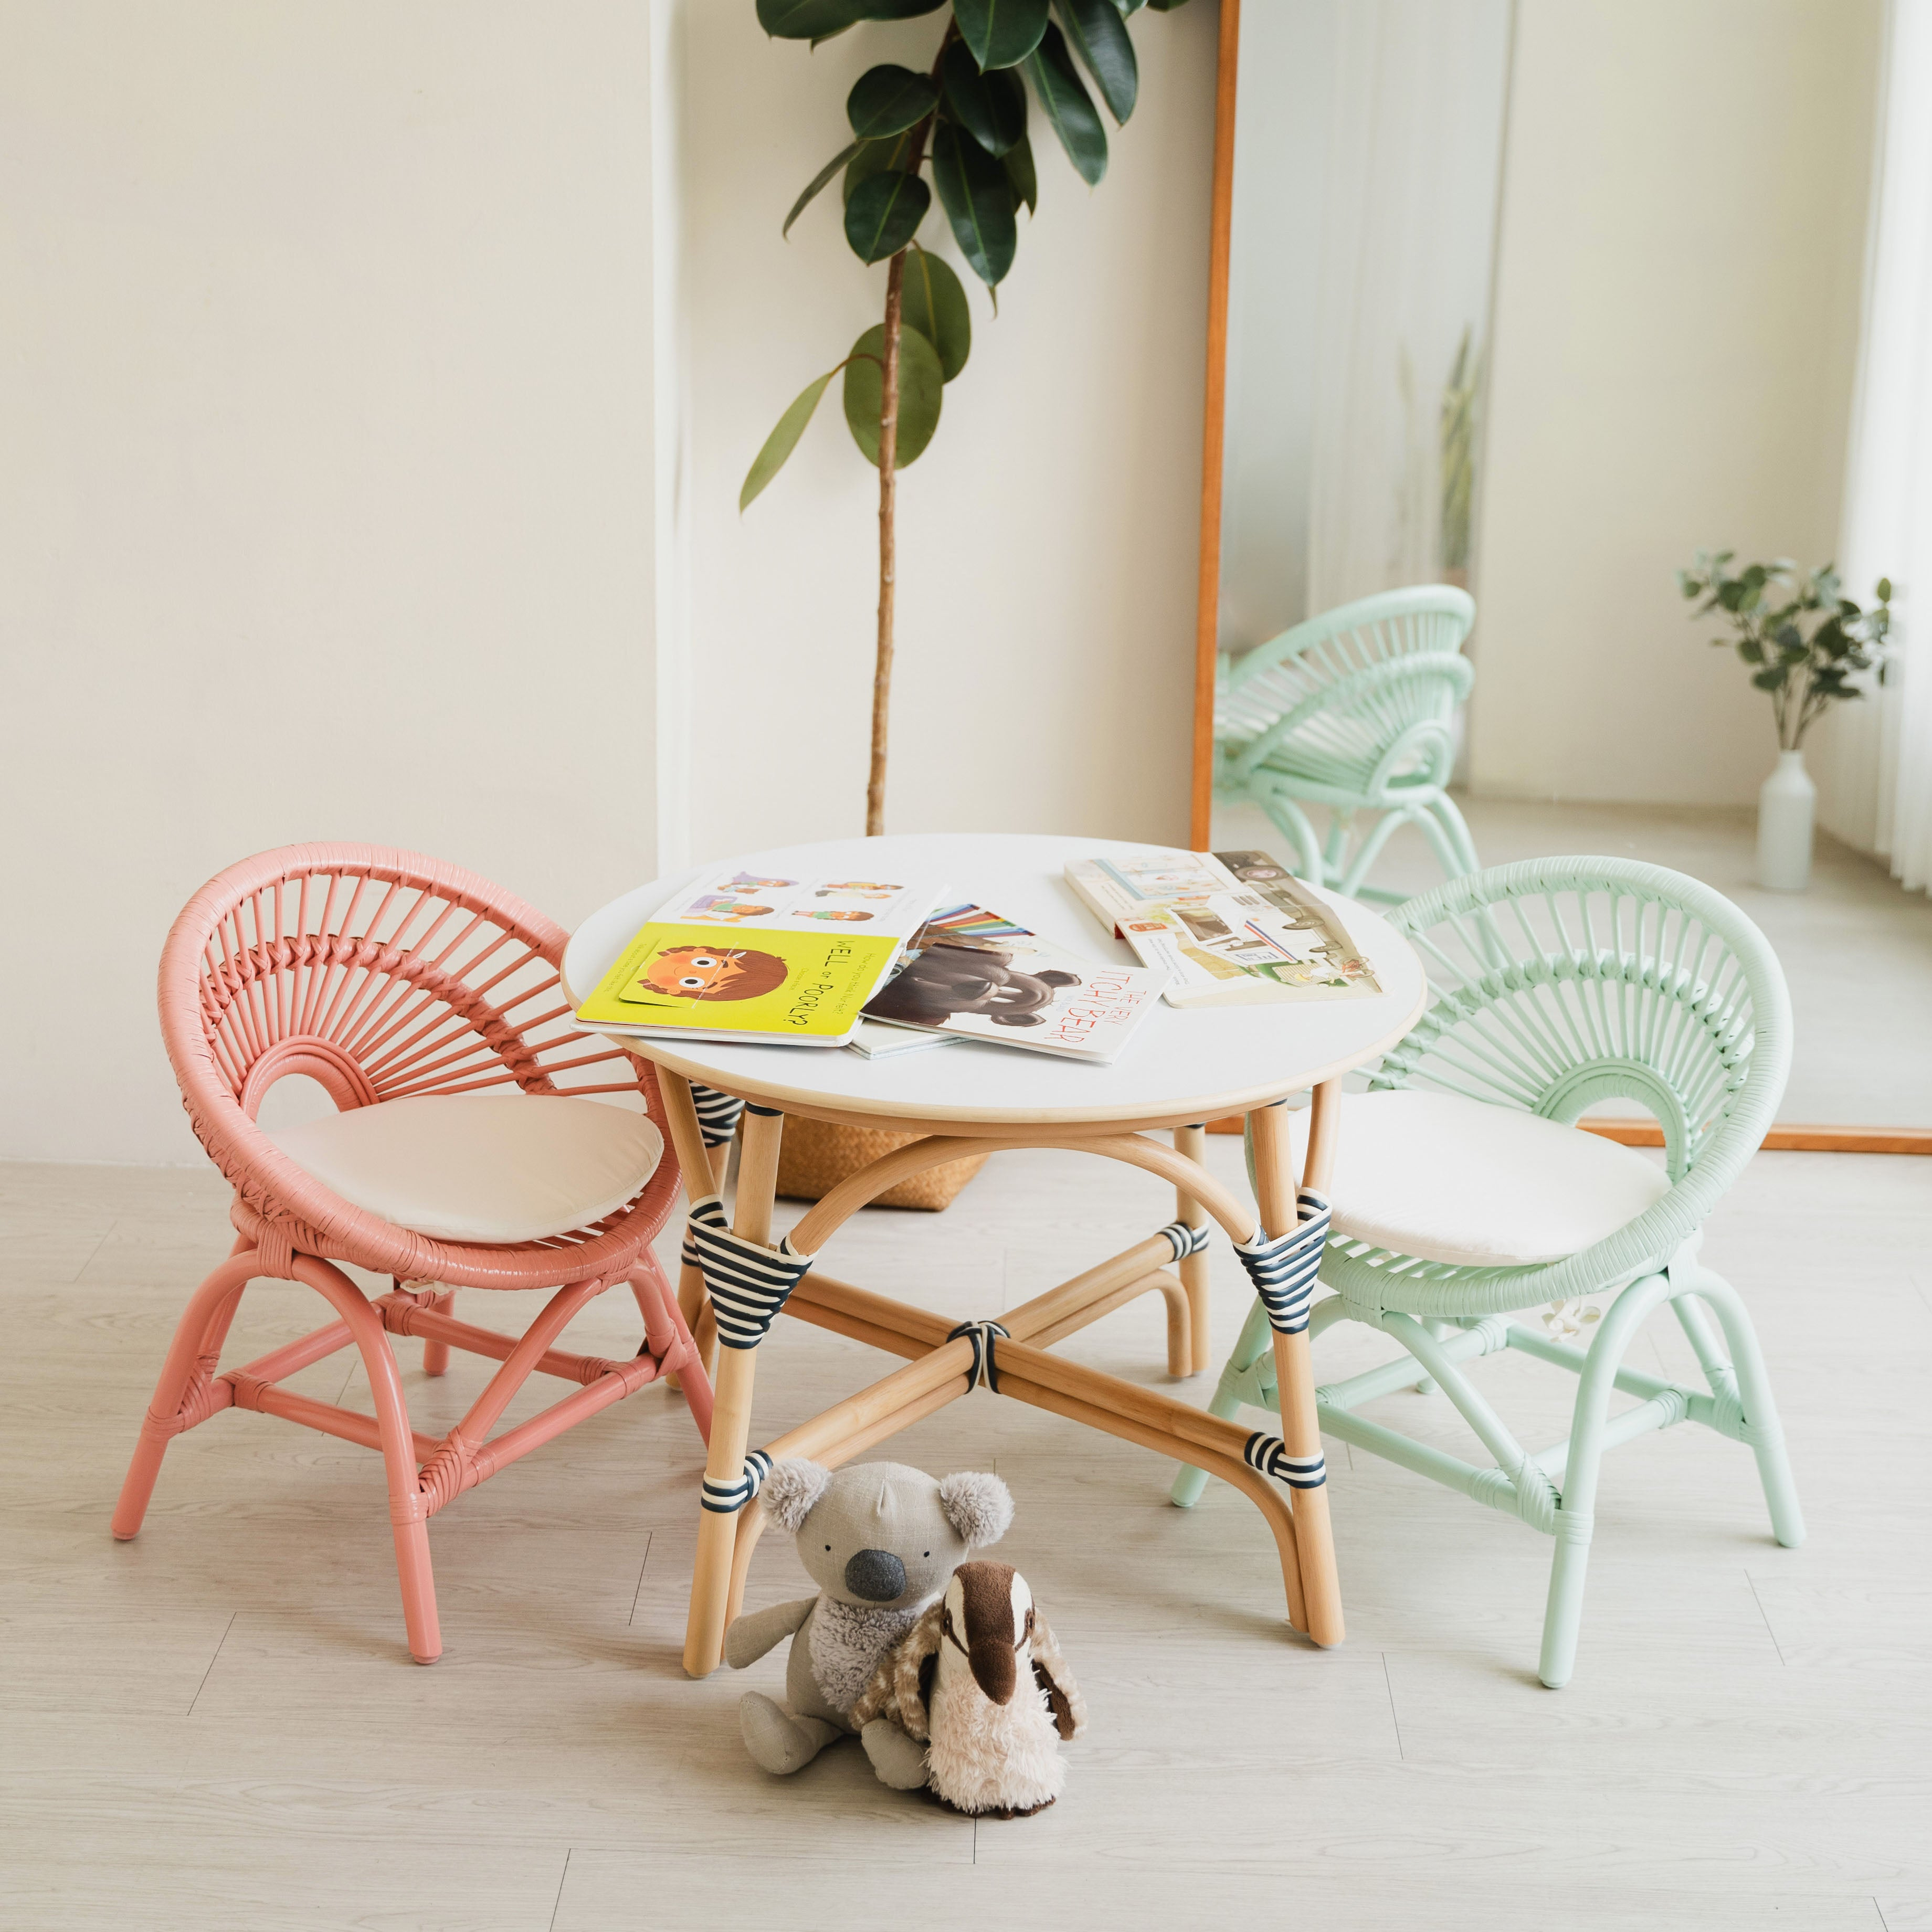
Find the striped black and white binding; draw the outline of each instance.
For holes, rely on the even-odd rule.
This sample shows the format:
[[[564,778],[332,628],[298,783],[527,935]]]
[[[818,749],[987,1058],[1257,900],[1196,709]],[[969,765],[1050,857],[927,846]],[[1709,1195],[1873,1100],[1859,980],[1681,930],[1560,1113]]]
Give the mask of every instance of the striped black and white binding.
[[[1260,1228],[1248,1244],[1235,1244],[1234,1250],[1253,1282],[1274,1331],[1283,1334],[1301,1334],[1307,1327],[1312,1295],[1330,1228],[1332,1210],[1327,1198],[1306,1189],[1297,1196],[1298,1227],[1270,1239]]]
[[[715,1312],[721,1346],[742,1350],[757,1348],[793,1290],[812,1265],[815,1256],[799,1254],[787,1238],[774,1250],[732,1232],[721,1197],[713,1194],[701,1197],[692,1204],[683,1257],[700,1269]]]
[[[1326,1480],[1325,1460],[1319,1453],[1311,1457],[1291,1456],[1281,1438],[1259,1431],[1250,1435],[1244,1450],[1244,1460],[1251,1467],[1294,1490],[1310,1490],[1322,1486]]]
[[[1156,1232],[1169,1242],[1174,1261],[1178,1263],[1192,1255],[1204,1252],[1209,1246],[1210,1232],[1207,1225],[1196,1228],[1177,1220],[1165,1226]]]
[[[745,1102],[701,1084],[693,1082],[690,1089],[704,1142],[707,1148],[725,1144],[733,1138],[746,1105]]]
[[[968,1339],[972,1342],[974,1354],[970,1372],[970,1387],[986,1387],[994,1393],[998,1393],[998,1370],[994,1351],[996,1339],[1011,1340],[1010,1333],[1004,1325],[990,1318],[961,1323],[949,1333],[947,1341]]]
[[[707,1477],[704,1480],[700,1498],[702,1509],[715,1514],[734,1514],[741,1510],[757,1496],[772,1466],[772,1458],[762,1449],[748,1451],[742,1475],[734,1482],[718,1483]]]

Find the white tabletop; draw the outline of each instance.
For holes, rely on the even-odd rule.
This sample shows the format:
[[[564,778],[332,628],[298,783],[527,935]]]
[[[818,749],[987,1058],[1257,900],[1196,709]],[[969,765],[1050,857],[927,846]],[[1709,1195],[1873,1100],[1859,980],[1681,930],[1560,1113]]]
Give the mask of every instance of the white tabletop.
[[[1382,919],[1359,902],[1329,893],[1384,989],[1376,997],[1190,1011],[1160,1004],[1112,1066],[1095,1066],[975,1040],[877,1061],[842,1049],[610,1036],[618,1043],[706,1085],[794,1111],[944,1121],[966,1133],[1021,1124],[1104,1123],[1181,1124],[1226,1116],[1297,1091],[1373,1058],[1406,1034],[1426,1005],[1426,982],[1418,956]],[[1130,949],[1104,932],[1063,878],[1069,859],[1160,849],[1145,844],[1051,836],[948,834],[851,839],[748,853],[729,862],[746,870],[810,877],[860,870],[899,878],[924,874],[944,883],[950,900],[980,903],[1091,960],[1132,962]],[[562,970],[566,988],[578,1002],[596,986],[640,926],[698,870],[640,886],[590,916],[571,938]]]

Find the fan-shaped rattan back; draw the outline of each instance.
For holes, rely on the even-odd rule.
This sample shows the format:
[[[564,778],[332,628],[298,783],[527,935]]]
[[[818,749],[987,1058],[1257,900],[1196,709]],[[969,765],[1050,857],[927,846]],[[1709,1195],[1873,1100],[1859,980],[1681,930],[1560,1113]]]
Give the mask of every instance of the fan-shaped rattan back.
[[[575,1029],[558,972],[566,934],[553,921],[477,874],[416,854],[369,846],[313,844],[266,853],[226,869],[196,894],[174,924],[161,958],[159,1006],[163,1035],[197,1137],[248,1209],[287,1230],[294,1245],[391,1275],[492,1287],[552,1286],[628,1270],[639,1246],[638,1224],[661,1225],[679,1184],[676,1162],[667,1156],[638,1198],[602,1222],[542,1242],[492,1247],[434,1242],[344,1202],[283,1154],[254,1124],[262,1096],[275,1081],[294,1074],[314,1078],[342,1108],[418,1096],[497,1091],[635,1096],[665,1131],[655,1074],[648,1064]]]
[[[1664,1132],[1668,1168],[1674,1181],[1698,1172],[1700,1184],[1682,1204],[1688,1230],[1730,1184],[1769,1126],[1789,1072],[1791,1026],[1788,993],[1775,955],[1757,927],[1723,896],[1687,875],[1636,861],[1586,857],[1526,861],[1450,883],[1404,905],[1392,920],[1424,956],[1435,995],[1418,1026],[1384,1060],[1371,1085],[1431,1087],[1526,1110],[1570,1124],[1602,1099],[1632,1098],[1654,1113]]]
[[[410,1654],[426,1664],[442,1648],[426,1528],[430,1515],[526,1453],[663,1375],[678,1375],[700,1436],[709,1436],[711,1390],[685,1319],[650,1246],[666,1220],[680,1178],[655,1073],[648,1064],[575,1030],[559,975],[565,933],[512,896],[463,869],[403,850],[313,844],[272,851],[228,868],[196,894],[170,931],[160,966],[162,1032],[197,1137],[236,1190],[234,1249],[197,1288],[176,1330],[112,1520],[117,1538],[137,1534],[171,1440],[230,1406],[274,1414],[382,1453]],[[577,1129],[594,1114],[596,1136],[626,1126],[579,1100],[599,1095],[640,1103],[657,1127],[660,1154],[629,1200],[590,1225],[509,1244],[434,1239],[347,1202],[290,1158],[256,1124],[262,1097],[277,1080],[302,1074],[317,1081],[343,1111],[428,1099],[446,1106],[412,1112],[412,1132],[430,1136],[459,1112],[470,1123],[466,1162],[499,1133],[493,1185],[530,1158],[530,1129],[548,1136],[562,1103],[473,1106],[461,1097],[498,1091],[567,1097]],[[262,1277],[302,1284],[329,1303],[332,1320],[240,1368],[220,1370],[221,1352],[242,1293]],[[455,1426],[439,1440],[412,1430],[390,1336],[421,1337],[425,1375],[442,1375],[454,1348],[501,1364]],[[614,1361],[555,1346],[590,1298],[628,1282],[644,1322],[644,1347]],[[554,1290],[520,1337],[458,1319],[452,1307],[457,1286]],[[290,1376],[350,1346],[361,1355],[374,1415],[322,1402],[283,1386]],[[500,1432],[503,1412],[532,1372],[576,1384],[562,1399]],[[393,1276],[392,1291],[370,1298],[337,1263]],[[650,1159],[648,1137],[636,1136],[622,1172],[636,1174]],[[476,1138],[478,1114],[514,1113]]]
[[[1475,614],[1472,599],[1459,589],[1442,585],[1414,586],[1364,599],[1310,620],[1236,658],[1223,658],[1216,705],[1216,789],[1222,796],[1260,804],[1294,843],[1308,876],[1354,891],[1388,835],[1406,820],[1422,828],[1450,876],[1474,869],[1476,859],[1459,812],[1444,794],[1454,754],[1454,720],[1473,682],[1473,668],[1461,651]],[[1348,865],[1342,861],[1348,815],[1363,808],[1394,814]],[[1328,806],[1334,823],[1324,851],[1300,807],[1304,802]]]

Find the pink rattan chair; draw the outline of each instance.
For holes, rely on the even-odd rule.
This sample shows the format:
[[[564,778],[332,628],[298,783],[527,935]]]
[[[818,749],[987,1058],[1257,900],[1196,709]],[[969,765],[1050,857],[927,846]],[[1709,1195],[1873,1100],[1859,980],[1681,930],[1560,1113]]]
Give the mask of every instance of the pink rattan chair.
[[[701,1436],[709,1437],[712,1392],[676,1298],[650,1251],[680,1184],[652,1069],[573,1028],[558,974],[566,933],[510,894],[460,868],[402,850],[312,844],[266,853],[225,870],[198,893],[174,924],[161,958],[158,1000],[164,1037],[197,1138],[234,1188],[235,1247],[193,1295],[173,1339],[112,1520],[117,1538],[137,1534],[170,1442],[228,1406],[266,1412],[380,1451],[384,1458],[410,1654],[429,1664],[441,1648],[426,1526],[436,1510],[533,1448],[661,1376],[675,1371]],[[325,1298],[334,1319],[241,1368],[220,1371],[220,1352],[245,1286],[259,1277],[299,1281]],[[389,1334],[422,1337],[426,1374],[442,1373],[453,1346],[502,1364],[461,1420],[440,1440],[412,1431]],[[626,1282],[636,1294],[646,1340],[635,1358],[613,1361],[556,1348],[562,1330],[593,1296]],[[284,1378],[352,1343],[374,1394],[373,1418],[283,1388]],[[556,1289],[521,1338],[458,1320],[451,1311],[457,1288]],[[339,1109],[336,1115],[274,1133],[256,1124],[265,1092],[291,1074],[318,1082]],[[491,1438],[506,1407],[533,1371],[581,1385],[542,1412]],[[392,1277],[392,1291],[368,1298],[337,1263]]]

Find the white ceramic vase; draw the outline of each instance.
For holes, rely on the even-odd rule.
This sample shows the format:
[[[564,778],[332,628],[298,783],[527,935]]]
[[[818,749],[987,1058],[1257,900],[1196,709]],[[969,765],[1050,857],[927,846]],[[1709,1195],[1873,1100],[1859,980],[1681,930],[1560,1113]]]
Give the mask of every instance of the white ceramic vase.
[[[1805,769],[1802,749],[1781,750],[1778,763],[1760,790],[1758,824],[1758,875],[1760,884],[1768,889],[1796,892],[1806,890],[1810,868],[1816,788]]]

